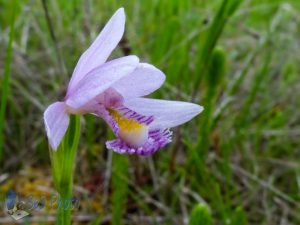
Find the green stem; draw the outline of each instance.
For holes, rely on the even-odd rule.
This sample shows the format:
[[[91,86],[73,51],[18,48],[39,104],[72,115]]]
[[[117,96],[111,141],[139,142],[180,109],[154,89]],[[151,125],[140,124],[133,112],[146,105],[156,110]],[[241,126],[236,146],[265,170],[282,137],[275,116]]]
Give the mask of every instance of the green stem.
[[[58,209],[57,220],[57,225],[71,225],[71,208],[72,204],[71,197],[72,199],[73,179],[73,171],[74,173],[76,155],[80,132],[80,117],[71,115],[70,118],[70,124],[68,130],[61,143],[57,151],[50,150],[51,161],[52,165],[52,169],[54,184],[59,194],[59,200],[57,205]]]
[[[64,183],[63,181],[61,184],[60,191],[60,202],[58,205],[58,213],[57,224],[60,225],[70,225],[71,223],[71,203],[72,193],[73,183],[72,176],[70,176],[70,179],[66,179]]]

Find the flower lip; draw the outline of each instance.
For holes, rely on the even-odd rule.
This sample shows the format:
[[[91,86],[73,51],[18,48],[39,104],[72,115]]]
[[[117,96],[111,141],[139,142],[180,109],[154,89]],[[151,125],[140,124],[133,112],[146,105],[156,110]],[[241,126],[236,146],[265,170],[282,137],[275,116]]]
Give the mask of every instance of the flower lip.
[[[133,147],[140,147],[144,145],[148,139],[148,134],[149,128],[147,124],[140,122],[137,120],[133,118],[127,118],[115,110],[111,109],[109,109],[109,111],[111,115],[114,119],[118,125],[119,128],[117,136],[120,138],[130,146]]]
[[[121,154],[127,153],[132,154],[136,154],[144,156],[149,156],[153,154],[161,148],[171,142],[171,140],[172,132],[168,129],[164,129],[166,130],[153,130],[149,131],[149,137],[145,144],[143,146],[139,147],[134,147],[129,145],[121,139],[116,139],[111,141],[107,141],[105,146],[109,149]]]
[[[119,137],[130,146],[136,148],[143,146],[147,141],[148,139],[149,127],[145,125],[141,125],[140,127],[136,128],[127,129],[122,127],[121,125],[119,128]]]

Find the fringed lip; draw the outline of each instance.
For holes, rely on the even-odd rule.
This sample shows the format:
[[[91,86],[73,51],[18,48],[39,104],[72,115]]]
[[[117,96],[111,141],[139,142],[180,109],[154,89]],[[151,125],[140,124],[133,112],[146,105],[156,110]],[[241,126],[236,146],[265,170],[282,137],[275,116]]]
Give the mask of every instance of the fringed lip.
[[[160,149],[172,141],[172,132],[168,129],[159,129],[155,130],[151,130],[149,133],[149,137],[147,141],[143,146],[136,148],[129,145],[125,142],[119,138],[111,141],[107,141],[105,146],[109,149],[121,154],[127,153],[131,154],[135,154],[145,156],[149,156],[153,154]]]
[[[135,112],[128,108],[123,106],[113,109],[106,109],[103,105],[99,104],[94,112],[105,120],[118,138],[114,140],[108,141],[106,143],[107,148],[121,154],[127,153],[132,154],[136,154],[144,156],[148,156],[153,154],[161,148],[162,148],[166,145],[172,141],[172,132],[168,129],[149,129],[148,133],[148,137],[146,141],[142,146],[136,147],[122,139],[120,136],[120,128],[118,123],[112,114],[112,111],[117,112],[121,116],[129,120],[133,120],[141,124],[148,126],[156,119],[152,116],[147,116],[141,115]]]

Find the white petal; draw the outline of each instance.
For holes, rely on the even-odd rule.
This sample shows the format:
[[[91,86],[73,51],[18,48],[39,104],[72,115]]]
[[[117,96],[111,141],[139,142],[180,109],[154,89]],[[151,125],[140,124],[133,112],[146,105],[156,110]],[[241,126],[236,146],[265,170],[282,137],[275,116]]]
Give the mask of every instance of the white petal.
[[[75,90],[69,93],[66,98],[66,104],[71,107],[75,109],[81,108],[83,106],[98,95],[109,88],[116,82],[125,76],[133,72],[140,60],[135,56],[125,56],[127,57],[122,57],[108,62],[93,70],[84,77],[78,84]]]
[[[61,102],[55,102],[48,107],[44,113],[44,121],[49,142],[53,150],[57,150],[58,147],[67,130],[69,123],[69,116],[66,111],[65,107],[65,103]]]
[[[203,111],[203,107],[196,104],[191,103],[187,102],[173,101],[153,99],[143,98],[135,98],[133,99],[125,99],[124,105],[134,111],[142,115],[149,116],[154,116],[154,121],[150,125],[151,128],[169,128],[177,126],[186,122],[190,120],[197,115]]]
[[[120,8],[111,18],[95,40],[92,44],[81,56],[75,68],[68,88],[68,92],[73,90],[81,79],[88,73],[93,69],[104,63],[115,48],[117,46],[123,35],[125,27],[125,16],[124,9]]]
[[[136,69],[132,73],[116,82],[112,87],[116,90],[125,98],[139,97],[147,95],[158,89],[163,83],[165,80],[165,74],[155,67],[149,64],[145,63],[140,63]]]

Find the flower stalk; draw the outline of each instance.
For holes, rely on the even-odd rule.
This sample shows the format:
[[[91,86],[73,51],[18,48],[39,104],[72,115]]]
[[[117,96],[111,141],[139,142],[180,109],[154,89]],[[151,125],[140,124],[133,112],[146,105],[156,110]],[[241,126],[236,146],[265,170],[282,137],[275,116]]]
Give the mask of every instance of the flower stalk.
[[[70,125],[61,143],[56,151],[50,150],[51,161],[52,167],[52,171],[54,182],[55,187],[59,194],[59,201],[57,205],[57,225],[71,225],[71,212],[72,200],[73,178],[73,172],[74,174],[76,156],[79,139],[80,131],[80,116],[71,115],[70,118]]]

